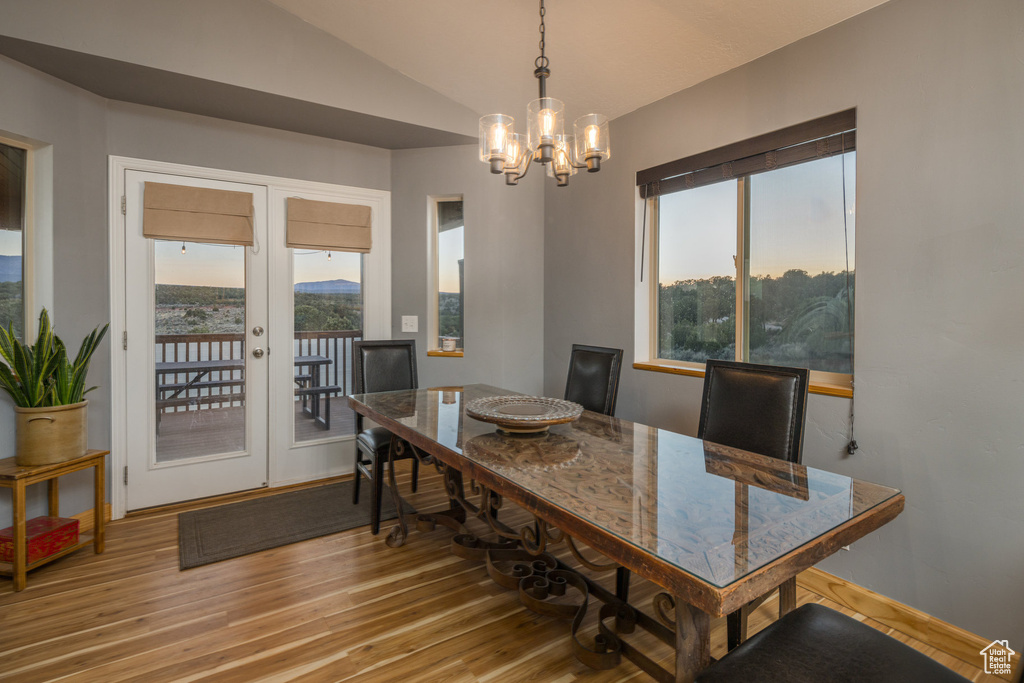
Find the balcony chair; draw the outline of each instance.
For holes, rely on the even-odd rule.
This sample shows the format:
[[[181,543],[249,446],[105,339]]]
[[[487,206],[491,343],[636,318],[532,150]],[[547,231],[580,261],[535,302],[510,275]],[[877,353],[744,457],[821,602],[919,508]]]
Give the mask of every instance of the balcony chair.
[[[615,411],[623,351],[619,349],[574,344],[572,348],[564,399],[578,403],[586,410],[612,416]]]
[[[418,389],[415,340],[376,340],[353,342],[353,355],[354,390],[356,394]],[[361,476],[365,476],[371,485],[371,532],[378,535],[380,524],[381,495],[384,475],[384,463],[387,459],[393,436],[391,432],[381,426],[363,430],[363,416],[356,413],[357,446],[354,473],[353,504],[358,504]],[[409,448],[401,457],[412,459],[412,492],[417,491],[418,463]]]
[[[695,683],[747,683],[751,681],[798,683],[817,683],[824,680],[833,683],[967,683],[967,679],[953,672],[917,650],[857,620],[818,604],[808,603],[780,618],[700,673]]]

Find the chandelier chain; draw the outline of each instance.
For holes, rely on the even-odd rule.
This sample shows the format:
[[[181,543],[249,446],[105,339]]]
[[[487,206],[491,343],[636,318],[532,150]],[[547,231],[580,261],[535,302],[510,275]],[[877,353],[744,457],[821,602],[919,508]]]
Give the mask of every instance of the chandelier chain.
[[[546,12],[544,4],[544,0],[540,0],[540,8],[539,12],[540,16],[540,23],[539,27],[540,37],[539,45],[540,51],[540,55],[535,61],[535,66],[538,68],[545,68],[549,65],[549,61],[545,54],[545,23],[544,19]]]

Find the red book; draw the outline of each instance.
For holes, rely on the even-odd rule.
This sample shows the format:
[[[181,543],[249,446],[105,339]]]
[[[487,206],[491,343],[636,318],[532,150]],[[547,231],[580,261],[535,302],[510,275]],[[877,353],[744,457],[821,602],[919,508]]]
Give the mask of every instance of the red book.
[[[38,560],[49,556],[76,544],[79,536],[79,521],[75,519],[41,516],[27,521],[26,530],[28,553],[26,564],[30,564]],[[13,563],[13,526],[0,531],[0,562]]]

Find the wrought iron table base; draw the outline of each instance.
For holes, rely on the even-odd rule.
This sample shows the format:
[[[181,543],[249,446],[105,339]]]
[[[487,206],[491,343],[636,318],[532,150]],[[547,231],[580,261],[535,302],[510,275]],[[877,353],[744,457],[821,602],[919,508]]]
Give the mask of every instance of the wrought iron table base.
[[[459,557],[484,563],[489,576],[502,587],[517,591],[524,606],[538,614],[569,620],[574,655],[584,664],[595,669],[610,669],[620,665],[623,655],[659,682],[687,682],[710,663],[709,637],[710,619],[706,613],[664,592],[656,594],[652,602],[656,619],[645,614],[546,551],[549,544],[564,543],[575,559],[588,569],[600,572],[618,569],[620,565],[613,563],[598,564],[584,558],[572,537],[534,515],[534,523],[517,531],[497,519],[503,501],[499,494],[470,480],[470,491],[480,496],[480,504],[474,504],[466,498],[462,473],[407,442],[394,438],[389,452],[388,485],[399,517],[385,540],[389,548],[404,545],[411,525],[420,531],[432,531],[440,524],[454,531],[450,550]],[[401,513],[405,507],[396,483],[394,463],[409,447],[421,465],[433,465],[442,476],[450,504],[449,509],[433,513]],[[633,633],[638,626],[675,650],[675,673],[667,670],[623,639],[621,635]],[[592,597],[601,602],[598,617],[598,632],[591,643],[585,643],[580,632]],[[465,525],[468,516],[483,520],[497,537],[495,541],[482,539],[471,533]],[[563,597],[572,590],[579,596],[579,601],[572,603],[548,601],[553,597]]]

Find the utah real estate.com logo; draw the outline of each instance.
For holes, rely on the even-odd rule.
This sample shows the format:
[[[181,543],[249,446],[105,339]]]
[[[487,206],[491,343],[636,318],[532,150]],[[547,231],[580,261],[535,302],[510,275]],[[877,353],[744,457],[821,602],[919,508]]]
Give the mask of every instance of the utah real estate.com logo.
[[[991,643],[980,651],[980,653],[984,659],[984,671],[987,674],[1002,675],[1007,675],[1011,674],[1011,657],[1016,653],[1009,647],[1008,640],[996,640]]]

